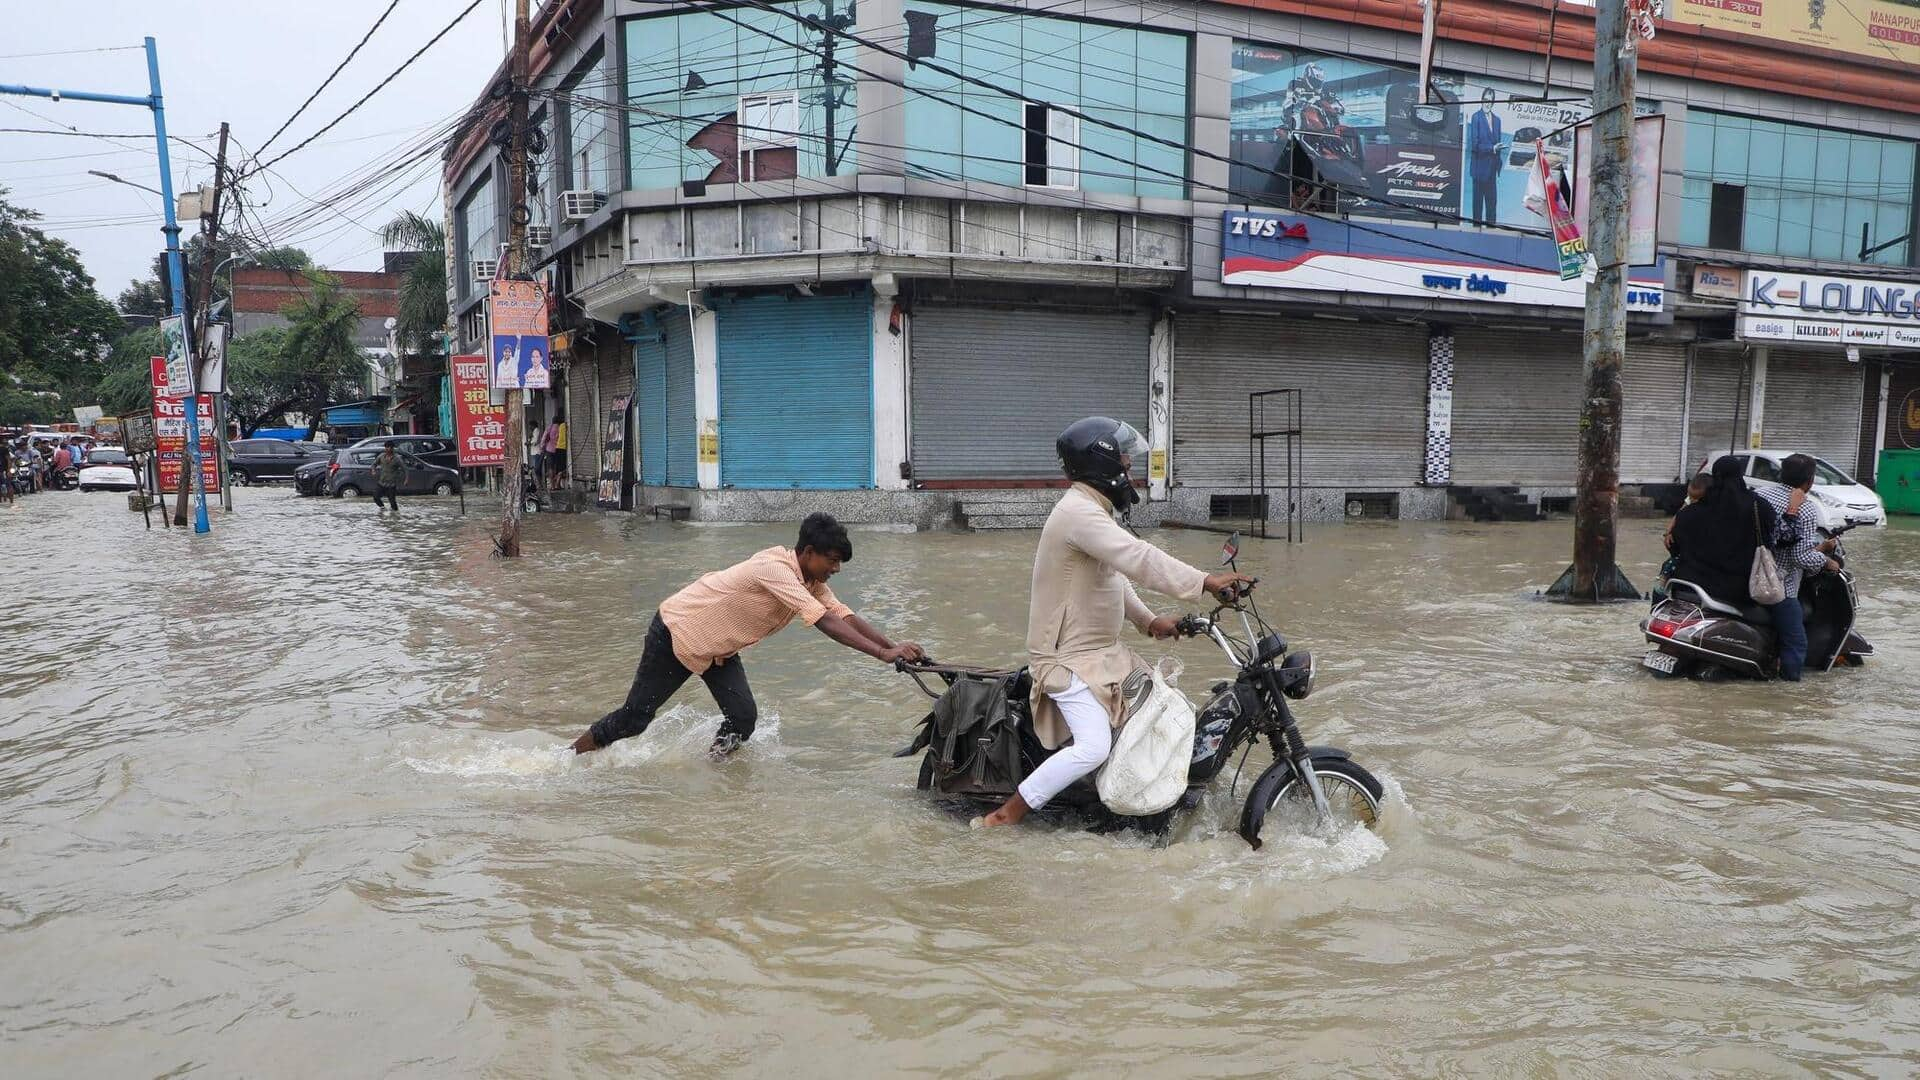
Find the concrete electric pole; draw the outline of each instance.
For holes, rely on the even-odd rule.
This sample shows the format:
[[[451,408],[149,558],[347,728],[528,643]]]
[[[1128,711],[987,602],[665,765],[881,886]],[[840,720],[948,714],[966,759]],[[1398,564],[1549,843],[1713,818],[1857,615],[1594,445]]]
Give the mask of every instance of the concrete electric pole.
[[[1584,388],[1580,426],[1573,563],[1547,592],[1550,598],[1582,603],[1639,598],[1638,592],[1617,566],[1616,555],[1622,389],[1620,376],[1626,344],[1626,282],[1628,270],[1637,61],[1626,0],[1599,0],[1596,11],[1589,229],[1596,274],[1587,291],[1583,347]]]
[[[229,127],[224,121],[220,129],[215,165],[215,178],[211,205],[203,211],[202,230],[206,241],[202,255],[197,311],[186,320],[190,353],[203,364],[208,357],[206,347],[213,297],[213,286],[220,222],[221,199],[227,176],[225,164]],[[189,434],[193,442],[183,467],[176,495],[175,525],[185,526],[189,487],[199,494],[201,515],[205,513],[204,480],[198,443],[197,420]],[[200,370],[195,369],[191,379],[194,392],[185,405],[188,415],[197,417],[199,394],[203,384]],[[216,459],[224,434],[216,430]],[[214,419],[217,426],[221,419],[217,409]],[[222,482],[230,485],[230,479],[222,477]]]
[[[527,188],[528,80],[530,23],[529,0],[517,0],[509,74],[508,112],[510,131],[508,155],[508,243],[502,277],[508,280],[523,280],[528,274],[526,235],[527,216],[523,211]],[[522,390],[514,386],[504,392],[509,430],[505,458],[505,514],[496,549],[502,558],[519,557],[523,513],[526,421]]]

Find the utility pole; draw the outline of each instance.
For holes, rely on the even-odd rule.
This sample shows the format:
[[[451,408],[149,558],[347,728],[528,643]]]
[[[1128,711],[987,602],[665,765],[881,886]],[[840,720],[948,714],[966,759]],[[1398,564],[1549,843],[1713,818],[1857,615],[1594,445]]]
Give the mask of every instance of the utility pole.
[[[818,21],[822,36],[822,45],[820,67],[823,83],[824,133],[824,153],[825,173],[830,176],[836,175],[842,157],[840,144],[836,134],[836,114],[840,106],[839,89],[835,73],[836,66],[835,49],[837,39],[854,21],[851,15],[837,13],[834,0],[825,0],[825,16]]]
[[[1626,287],[1633,160],[1637,51],[1629,46],[1628,0],[1599,0],[1596,8],[1591,175],[1589,209],[1590,247],[1598,266],[1587,291],[1583,345],[1584,388],[1580,426],[1573,563],[1547,592],[1550,598],[1580,603],[1639,598],[1639,593],[1620,570],[1616,560],[1620,433],[1623,399],[1620,373],[1626,346]]]
[[[202,363],[207,359],[205,347],[213,297],[213,280],[219,231],[221,198],[227,175],[225,164],[229,127],[224,121],[220,129],[215,165],[215,180],[211,207],[202,210],[202,233],[206,240],[200,271],[199,308],[187,331],[190,353]],[[176,495],[176,524],[184,526],[189,482],[198,496],[199,514],[204,517],[206,510],[205,487],[199,444],[198,402],[201,379],[197,363],[190,366],[190,385],[194,389],[185,406],[189,419],[187,467],[183,467]]]
[[[527,274],[526,215],[521,211],[526,199],[530,14],[528,0],[517,0],[509,74],[510,86],[508,101],[510,136],[508,155],[508,243],[503,278],[520,281]],[[503,558],[519,557],[523,507],[525,419],[522,390],[516,387],[506,390],[505,397],[509,431],[505,460],[505,514],[496,549]]]

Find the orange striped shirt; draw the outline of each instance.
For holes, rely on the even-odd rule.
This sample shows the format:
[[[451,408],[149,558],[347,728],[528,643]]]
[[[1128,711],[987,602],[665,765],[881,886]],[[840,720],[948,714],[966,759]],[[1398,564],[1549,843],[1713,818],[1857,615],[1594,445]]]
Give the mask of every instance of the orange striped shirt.
[[[797,616],[809,627],[828,613],[844,619],[853,613],[823,582],[809,584],[803,578],[794,549],[782,546],[766,549],[726,569],[708,573],[662,602],[658,611],[671,636],[675,655],[689,671],[699,674],[787,626]]]

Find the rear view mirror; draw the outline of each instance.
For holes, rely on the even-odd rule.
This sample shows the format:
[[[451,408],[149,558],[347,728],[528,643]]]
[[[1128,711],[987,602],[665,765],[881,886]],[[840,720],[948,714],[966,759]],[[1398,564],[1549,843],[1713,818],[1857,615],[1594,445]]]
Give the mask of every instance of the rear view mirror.
[[[1223,546],[1220,566],[1232,566],[1237,558],[1240,540],[1240,532],[1234,531]]]

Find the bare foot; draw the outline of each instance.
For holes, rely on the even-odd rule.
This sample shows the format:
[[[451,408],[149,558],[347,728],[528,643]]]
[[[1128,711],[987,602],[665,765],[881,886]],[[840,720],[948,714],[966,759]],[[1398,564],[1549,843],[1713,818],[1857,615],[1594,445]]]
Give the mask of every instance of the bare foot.
[[[1018,824],[1027,814],[1031,808],[1017,791],[1000,807],[982,819],[980,827],[986,828]]]
[[[589,731],[578,737],[572,744],[572,748],[576,755],[585,753],[600,749]]]

